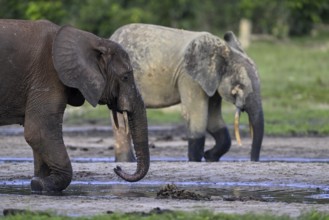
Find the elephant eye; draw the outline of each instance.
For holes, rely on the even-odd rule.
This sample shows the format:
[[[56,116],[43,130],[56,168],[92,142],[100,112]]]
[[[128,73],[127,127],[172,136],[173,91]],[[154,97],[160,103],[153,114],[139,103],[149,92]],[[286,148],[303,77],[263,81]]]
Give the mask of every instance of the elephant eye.
[[[122,81],[127,81],[129,79],[129,75],[130,74],[126,73],[122,76]]]

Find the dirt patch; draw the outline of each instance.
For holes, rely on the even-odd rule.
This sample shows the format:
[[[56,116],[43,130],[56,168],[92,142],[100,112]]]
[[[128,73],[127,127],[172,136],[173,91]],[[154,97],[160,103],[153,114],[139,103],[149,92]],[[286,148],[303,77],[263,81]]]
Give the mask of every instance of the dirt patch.
[[[212,195],[210,199],[194,200],[200,196],[204,188],[212,187],[216,188],[235,187],[236,191],[245,185],[257,187],[269,187],[273,189],[309,188],[314,191],[321,190],[329,195],[329,165],[328,161],[329,155],[329,137],[265,138],[261,155],[261,162],[249,162],[251,139],[243,138],[243,147],[239,147],[233,139],[231,150],[218,163],[194,162],[187,162],[187,143],[183,132],[179,133],[166,130],[150,133],[150,141],[151,165],[149,173],[142,181],[135,183],[127,183],[118,178],[113,172],[113,168],[119,165],[128,172],[134,172],[136,163],[114,163],[113,139],[108,130],[100,132],[65,133],[65,141],[70,156],[73,162],[74,175],[72,185],[78,185],[80,181],[87,185],[96,182],[103,185],[104,192],[98,191],[96,197],[89,189],[82,186],[76,194],[66,194],[53,196],[24,193],[15,193],[9,186],[18,183],[27,186],[33,174],[32,152],[21,135],[0,135],[1,150],[0,155],[0,180],[2,184],[2,189],[6,189],[6,183],[9,190],[0,193],[1,199],[0,210],[11,209],[39,211],[45,211],[49,210],[59,214],[70,215],[92,215],[116,212],[149,212],[153,210],[180,210],[191,211],[208,209],[215,212],[238,213],[245,213],[249,212],[262,213],[268,212],[280,215],[286,214],[292,216],[297,216],[306,211],[314,210],[329,212],[329,204],[311,204],[291,202],[282,202],[263,200],[257,197],[249,197],[238,195],[225,197]],[[165,198],[159,199],[156,194],[161,191],[172,195]],[[185,190],[185,186],[192,183],[194,187],[193,191]],[[208,138],[206,144],[208,148],[214,145],[213,141]],[[168,184],[175,184],[177,188],[164,188]],[[155,191],[146,190],[150,186],[157,186]],[[180,199],[173,199],[180,194],[184,196]],[[141,186],[141,190],[136,193],[137,186]],[[106,190],[109,196],[105,195]]]

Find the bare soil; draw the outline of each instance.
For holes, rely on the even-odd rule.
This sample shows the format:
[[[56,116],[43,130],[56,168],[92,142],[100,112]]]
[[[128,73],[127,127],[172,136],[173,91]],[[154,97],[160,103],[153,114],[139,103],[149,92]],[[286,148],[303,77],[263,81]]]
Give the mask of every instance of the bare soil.
[[[251,140],[247,137],[243,138],[243,146],[238,146],[234,140],[230,151],[218,163],[194,162],[186,162],[187,143],[184,137],[184,130],[166,127],[162,130],[150,131],[150,141],[151,165],[149,172],[145,178],[137,183],[129,183],[125,184],[113,173],[113,168],[119,165],[128,172],[134,172],[136,163],[117,163],[113,161],[114,153],[112,136],[110,130],[90,130],[83,132],[66,132],[64,140],[71,159],[80,160],[84,158],[110,159],[109,161],[89,162],[73,162],[74,175],[73,182],[82,181],[98,181],[108,185],[116,196],[111,197],[93,196],[61,196],[37,195],[33,194],[21,195],[0,192],[0,211],[7,209],[26,209],[34,211],[51,211],[58,214],[71,215],[91,215],[104,214],[108,212],[149,212],[156,208],[174,210],[194,211],[207,209],[214,212],[237,213],[270,213],[282,215],[298,216],[306,211],[316,210],[329,213],[329,204],[314,204],[279,202],[269,202],[251,199],[245,201],[237,200],[228,201],[220,197],[196,200],[192,199],[177,199],[170,197],[162,199],[156,198],[156,191],[153,196],[129,196],[129,192],[136,185],[157,183],[160,189],[167,184],[174,183],[195,183],[215,185],[236,184],[238,188],[240,183],[281,187],[288,187],[301,186],[329,190],[329,163],[320,161],[329,159],[329,137],[265,137],[261,154],[261,162],[250,162],[249,157]],[[26,143],[20,130],[8,134],[0,131],[0,159],[21,158],[32,158],[32,151]],[[8,162],[0,162],[0,180],[3,184],[22,181],[26,183],[33,175],[33,163],[28,161],[24,162],[6,161]],[[126,190],[128,193],[122,194],[115,194],[116,190]],[[212,147],[213,141],[207,137],[207,146]]]

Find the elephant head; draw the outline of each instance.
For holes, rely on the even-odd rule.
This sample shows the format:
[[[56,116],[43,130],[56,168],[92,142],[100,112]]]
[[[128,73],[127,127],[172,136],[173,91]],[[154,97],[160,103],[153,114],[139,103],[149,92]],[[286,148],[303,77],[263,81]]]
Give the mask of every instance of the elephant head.
[[[260,81],[255,63],[247,56],[235,36],[232,32],[228,32],[224,35],[224,39],[230,49],[227,60],[228,62],[227,68],[224,74],[218,90],[220,94],[222,94],[223,98],[235,104],[237,108],[238,116],[240,111],[246,111],[249,117],[249,121],[251,126],[252,141],[251,160],[254,161],[258,161],[264,133],[264,118],[261,98]]]
[[[119,167],[114,169],[115,173],[125,180],[131,182],[140,180],[147,174],[149,167],[149,160],[148,137],[146,113],[143,100],[135,84],[132,67],[128,55],[120,45],[112,41],[100,38],[90,33],[76,29],[70,26],[63,26],[57,33],[53,42],[52,55],[54,66],[62,83],[67,86],[69,91],[68,100],[69,104],[83,103],[85,98],[94,107],[98,104],[106,104],[112,111],[115,119],[117,112],[124,113],[128,122],[127,123],[131,132],[137,159],[137,168],[135,173],[131,175],[126,173]],[[75,94],[73,98],[72,94]]]
[[[203,35],[195,42],[190,47],[190,51],[187,65],[189,74],[196,80],[207,94],[210,98],[217,91],[223,99],[235,105],[237,109],[238,115],[244,111],[248,113],[252,134],[252,140],[251,161],[258,161],[263,138],[264,128],[264,119],[260,91],[260,82],[255,63],[249,58],[232,32],[227,32],[224,36],[224,41],[221,39],[212,35]],[[237,130],[236,134],[239,134]]]

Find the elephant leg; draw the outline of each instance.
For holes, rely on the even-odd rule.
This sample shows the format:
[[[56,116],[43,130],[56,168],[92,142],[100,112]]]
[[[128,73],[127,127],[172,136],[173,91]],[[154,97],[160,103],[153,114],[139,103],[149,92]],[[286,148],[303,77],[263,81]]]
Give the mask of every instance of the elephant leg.
[[[188,130],[188,157],[189,161],[193,161],[200,162],[204,155],[205,136],[206,130],[207,121],[208,113],[208,97],[201,87],[195,82],[187,77],[185,81],[180,82],[179,89],[181,100],[182,115],[186,122]]]
[[[189,138],[188,141],[188,155],[189,161],[193,161],[200,162],[202,159],[204,154],[205,136],[203,136],[199,138]]]
[[[119,113],[117,113],[117,119],[118,127],[116,127],[115,122],[113,116],[113,114],[111,118],[112,122],[112,127],[114,136],[115,144],[114,142],[115,152],[115,161],[118,162],[135,162],[136,160],[132,147],[131,138],[129,128],[125,128],[125,124],[124,122],[123,115]],[[128,132],[126,132],[126,129],[128,129]]]
[[[34,175],[35,177],[39,177],[43,178],[49,176],[51,171],[47,165],[42,159],[41,155],[35,151],[33,151],[34,163]]]
[[[207,162],[215,162],[219,161],[220,157],[221,157],[226,153],[227,153],[230,148],[231,144],[231,141],[227,127],[225,127],[218,130],[219,131],[211,132],[209,131],[210,135],[211,134],[215,140],[215,145],[213,148],[206,151],[204,156]]]
[[[221,112],[221,98],[217,93],[212,97],[210,98],[209,103],[209,108],[207,130],[211,136],[215,139],[215,145],[213,148],[206,151],[204,156],[206,160],[207,161],[212,162],[219,161],[220,157],[221,157],[230,149],[231,143],[231,139],[226,125],[222,117]]]
[[[63,112],[66,105],[62,105],[62,109],[59,114],[51,107],[43,106],[41,111],[38,107],[34,110],[30,108],[26,113],[24,125],[24,135],[27,142],[33,149],[35,162],[35,175],[31,182],[31,187],[32,191],[61,191],[67,187],[70,183],[72,178],[72,167],[62,137],[62,128]]]

